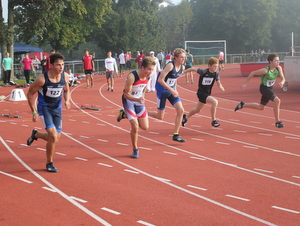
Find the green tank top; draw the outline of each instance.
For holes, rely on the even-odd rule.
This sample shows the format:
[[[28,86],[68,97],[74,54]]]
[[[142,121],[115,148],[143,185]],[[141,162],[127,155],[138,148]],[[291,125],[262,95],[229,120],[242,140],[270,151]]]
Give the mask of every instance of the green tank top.
[[[277,77],[279,73],[278,69],[277,68],[273,71],[274,72],[270,71],[270,66],[267,66],[266,68],[268,72],[266,73],[268,74],[262,75],[261,76],[261,82],[264,86],[271,87],[273,86]]]

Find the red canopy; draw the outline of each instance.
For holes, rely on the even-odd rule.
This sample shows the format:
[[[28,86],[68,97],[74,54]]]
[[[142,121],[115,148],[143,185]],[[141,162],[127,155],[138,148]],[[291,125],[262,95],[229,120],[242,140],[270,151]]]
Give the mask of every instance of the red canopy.
[[[48,58],[50,54],[43,51],[44,52],[33,52],[29,54],[29,58],[33,59],[35,55],[36,57],[37,55],[37,58],[41,61],[43,58],[44,53],[47,57]]]

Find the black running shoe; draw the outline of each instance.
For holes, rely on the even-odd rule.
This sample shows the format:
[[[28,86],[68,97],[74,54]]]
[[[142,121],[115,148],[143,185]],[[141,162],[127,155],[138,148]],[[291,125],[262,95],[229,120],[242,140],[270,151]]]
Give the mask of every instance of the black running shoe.
[[[183,139],[178,135],[173,135],[173,139],[172,137],[173,141],[181,142],[180,143],[186,142],[187,141]]]
[[[48,172],[58,172],[58,170],[53,164],[53,162],[49,162],[51,163],[46,164],[46,168]]]
[[[124,118],[125,114],[124,108],[123,110],[122,108],[119,112],[119,114],[117,118],[118,123],[119,122]]]
[[[240,109],[243,109],[243,107],[245,103],[242,101],[236,106],[236,107],[234,111],[236,111]]]
[[[214,120],[213,122],[212,120],[212,126],[217,127],[221,126],[220,125],[217,121],[218,120]]]
[[[139,153],[138,149],[134,149],[131,156],[133,158],[139,158]]]
[[[183,128],[184,127],[186,122],[189,120],[187,118],[185,113],[183,116],[182,123]]]
[[[27,141],[27,145],[29,146],[34,142],[32,141],[39,139],[35,137],[35,134],[39,131],[37,129],[33,129],[32,132],[31,136],[29,137]]]
[[[278,128],[283,128],[284,126],[281,121],[279,121],[275,123],[275,126]]]

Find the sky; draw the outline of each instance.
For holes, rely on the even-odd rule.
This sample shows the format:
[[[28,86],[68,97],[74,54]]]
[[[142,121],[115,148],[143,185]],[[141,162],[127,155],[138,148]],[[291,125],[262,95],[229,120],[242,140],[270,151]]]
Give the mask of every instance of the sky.
[[[0,0],[2,1],[3,13],[2,17],[4,18],[4,22],[7,22],[7,3],[8,5],[7,0]]]

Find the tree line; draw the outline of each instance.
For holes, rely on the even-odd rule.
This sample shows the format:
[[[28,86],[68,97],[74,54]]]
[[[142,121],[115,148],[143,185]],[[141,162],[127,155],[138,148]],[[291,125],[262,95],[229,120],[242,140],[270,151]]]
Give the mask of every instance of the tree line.
[[[12,49],[14,40],[44,48],[49,46],[53,49],[65,52],[71,52],[79,48],[84,43],[94,43],[105,53],[108,49],[114,52],[143,50],[147,53],[151,50],[172,50],[177,47],[182,47],[185,40],[227,40],[227,53],[244,53],[258,48],[270,49],[274,51],[288,51],[291,46],[291,33],[299,34],[295,38],[296,45],[300,46],[300,0],[294,0],[191,0],[184,0],[178,5],[171,4],[167,7],[158,7],[163,0],[39,0],[8,0],[8,22],[4,23],[3,17],[0,18],[0,42],[3,53],[7,51],[13,54]],[[1,4],[0,11],[1,16],[3,8]]]

